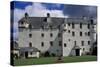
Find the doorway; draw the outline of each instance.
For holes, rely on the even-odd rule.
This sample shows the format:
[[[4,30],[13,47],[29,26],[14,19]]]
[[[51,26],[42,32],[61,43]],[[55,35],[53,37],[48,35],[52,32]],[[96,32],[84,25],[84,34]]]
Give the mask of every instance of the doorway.
[[[76,49],[75,52],[76,52],[76,56],[80,56],[80,49]]]
[[[28,52],[25,52],[25,58],[28,58]]]

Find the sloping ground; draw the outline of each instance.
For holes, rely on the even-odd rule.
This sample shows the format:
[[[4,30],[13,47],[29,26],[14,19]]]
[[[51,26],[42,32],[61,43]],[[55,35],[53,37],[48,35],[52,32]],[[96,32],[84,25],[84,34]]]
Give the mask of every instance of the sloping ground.
[[[57,58],[59,57],[43,57],[39,58],[38,59],[36,58],[22,59],[16,59],[14,63],[15,66],[26,65],[32,65],[45,64],[51,64],[58,63],[60,62],[58,62]],[[93,61],[97,61],[97,56],[77,56],[73,57],[63,57],[62,61],[60,63],[67,63],[76,62],[82,62]]]

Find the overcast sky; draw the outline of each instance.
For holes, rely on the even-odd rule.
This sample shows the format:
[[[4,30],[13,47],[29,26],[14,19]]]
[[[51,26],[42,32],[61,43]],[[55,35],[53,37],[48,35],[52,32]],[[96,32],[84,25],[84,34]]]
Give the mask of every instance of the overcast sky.
[[[47,13],[50,13],[51,17],[66,17],[64,18],[73,17],[80,17],[85,16],[92,17],[96,18],[97,14],[97,7],[95,6],[88,6],[78,5],[74,5],[68,4],[70,5],[66,4],[68,5],[64,4],[50,3],[39,3],[27,2],[15,1],[14,4],[11,9],[11,15],[13,11],[14,13],[12,17],[14,18],[14,28],[13,26],[14,29],[12,33],[13,33],[15,40],[18,36],[18,22],[20,18],[21,20],[22,16],[23,18],[26,11],[29,15],[30,16],[35,17],[33,16],[42,17],[46,16]]]

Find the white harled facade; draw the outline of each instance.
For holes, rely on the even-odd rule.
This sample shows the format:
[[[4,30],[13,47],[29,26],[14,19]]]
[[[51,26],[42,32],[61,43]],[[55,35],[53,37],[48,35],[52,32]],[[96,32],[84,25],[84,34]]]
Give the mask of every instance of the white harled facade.
[[[96,32],[96,29],[94,31],[94,27],[96,28],[96,23],[94,23],[93,19],[76,18],[62,18],[50,17],[50,14],[47,14],[47,17],[36,17],[38,19],[34,19],[35,17],[29,17],[28,14],[25,14],[25,17],[20,20],[19,23],[19,29],[18,44],[20,49],[26,47],[33,47],[37,48],[40,52],[40,53],[44,53],[48,51],[51,54],[55,54],[56,56],[60,55],[65,56],[79,56],[89,53],[93,52],[92,51],[92,47],[95,40],[96,34],[95,36]],[[39,23],[40,21],[41,23],[41,24]],[[38,23],[40,24],[37,24]]]

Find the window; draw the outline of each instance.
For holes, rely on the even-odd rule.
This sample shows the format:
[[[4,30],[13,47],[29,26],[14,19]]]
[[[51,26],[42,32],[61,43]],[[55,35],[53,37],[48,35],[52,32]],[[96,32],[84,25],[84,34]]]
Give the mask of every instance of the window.
[[[82,30],[82,23],[80,23],[80,27]]]
[[[44,37],[44,33],[42,33],[41,36]]]
[[[84,41],[81,41],[82,46],[84,46]]]
[[[86,31],[85,33],[86,37],[88,34]]]
[[[54,36],[52,35],[54,34],[50,33],[50,37]]]
[[[72,36],[75,36],[75,32],[72,31]]]
[[[68,46],[66,44],[66,43],[64,43],[64,47]]]
[[[32,52],[30,52],[30,55],[32,55]]]
[[[48,26],[50,27],[50,29],[54,28],[51,26],[53,25]]]
[[[82,32],[80,32],[80,36],[82,36]]]
[[[41,46],[44,47],[44,42],[41,42]]]
[[[68,26],[70,26],[70,23],[68,23]]]
[[[72,28],[74,28],[74,23],[72,23]]]
[[[22,24],[24,24],[23,20],[21,23]]]
[[[29,47],[32,47],[32,43],[30,41],[29,43]]]
[[[63,45],[62,44],[62,41],[59,41],[59,46]]]
[[[93,20],[91,18],[90,22],[91,20],[91,24],[93,24]]]
[[[83,51],[85,51],[85,48],[83,48]]]
[[[58,37],[61,37],[61,33],[58,33]]]
[[[64,24],[64,27],[66,27],[66,24]]]
[[[88,41],[88,45],[90,45],[90,41]]]
[[[88,24],[88,29],[90,29],[90,24]]]
[[[68,33],[70,33],[70,30],[68,30]]]
[[[70,41],[70,39],[67,40]]]
[[[42,21],[47,22],[47,18],[46,18]]]
[[[53,46],[53,41],[50,41],[50,45]]]
[[[89,50],[91,53],[91,48]]]
[[[44,26],[42,24],[41,28],[44,29]]]
[[[32,34],[30,32],[29,37],[32,38]]]
[[[76,41],[74,41],[75,47],[76,45]]]
[[[90,32],[88,32],[88,36],[90,36]]]

